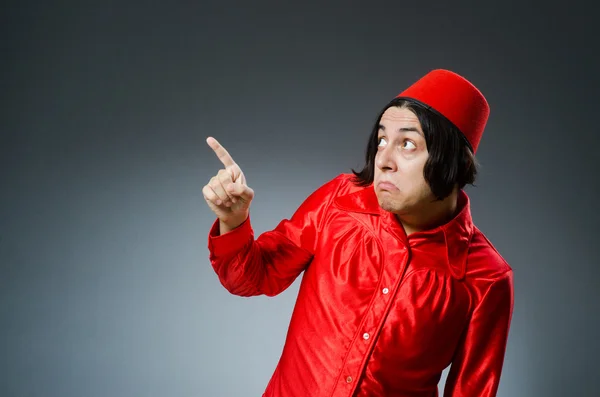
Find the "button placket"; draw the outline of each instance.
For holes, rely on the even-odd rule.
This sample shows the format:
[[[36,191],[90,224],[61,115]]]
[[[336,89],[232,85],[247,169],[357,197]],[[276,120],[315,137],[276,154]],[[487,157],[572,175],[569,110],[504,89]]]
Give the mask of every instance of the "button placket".
[[[405,247],[400,247],[395,253],[385,260],[385,264],[381,270],[380,278],[378,281],[378,287],[373,292],[375,296],[360,326],[363,330],[362,334],[359,333],[351,343],[349,349],[350,350],[344,362],[342,370],[337,385],[331,397],[348,397],[348,393],[353,393],[357,385],[360,381],[360,375],[367,364],[366,356],[372,349],[377,337],[373,338],[373,332],[378,333],[392,304],[390,294],[392,289],[396,288],[403,278],[403,273],[406,267],[408,260]],[[398,254],[400,261],[393,261],[391,258]],[[399,264],[396,266],[390,266],[389,262]],[[362,335],[363,341],[359,341]],[[372,332],[365,332],[370,329]]]

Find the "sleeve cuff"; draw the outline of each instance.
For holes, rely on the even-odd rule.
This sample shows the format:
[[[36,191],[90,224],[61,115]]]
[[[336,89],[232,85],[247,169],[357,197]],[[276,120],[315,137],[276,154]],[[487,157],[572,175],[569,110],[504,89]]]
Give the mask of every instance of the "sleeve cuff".
[[[210,230],[208,238],[208,248],[212,256],[218,257],[225,256],[237,253],[240,250],[253,239],[253,232],[250,221],[249,215],[246,220],[236,228],[222,235],[219,235],[219,219],[216,219]]]

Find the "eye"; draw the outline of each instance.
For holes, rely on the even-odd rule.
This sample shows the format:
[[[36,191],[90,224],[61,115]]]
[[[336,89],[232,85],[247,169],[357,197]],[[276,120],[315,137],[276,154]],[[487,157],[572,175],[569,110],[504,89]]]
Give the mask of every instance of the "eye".
[[[416,145],[411,141],[409,140],[405,140],[402,147],[406,149],[413,150],[411,149],[416,149]]]
[[[385,138],[381,137],[379,138],[378,139],[378,146],[382,146],[382,142],[388,143],[385,140]]]

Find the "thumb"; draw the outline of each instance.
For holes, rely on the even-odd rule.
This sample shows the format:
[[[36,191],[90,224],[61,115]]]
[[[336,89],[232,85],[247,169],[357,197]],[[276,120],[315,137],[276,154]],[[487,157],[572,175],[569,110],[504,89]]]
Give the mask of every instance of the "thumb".
[[[227,188],[227,192],[232,195],[238,197],[244,201],[249,201],[253,199],[254,193],[252,189],[248,186],[242,183],[236,182],[237,183],[230,184]]]
[[[231,177],[232,182],[238,182],[239,178],[243,178],[243,173],[240,168],[237,164],[234,164],[225,168],[227,170]]]

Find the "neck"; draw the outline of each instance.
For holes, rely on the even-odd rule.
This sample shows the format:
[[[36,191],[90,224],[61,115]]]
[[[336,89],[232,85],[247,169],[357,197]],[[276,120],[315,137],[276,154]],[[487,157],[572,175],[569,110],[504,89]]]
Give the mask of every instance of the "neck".
[[[452,193],[443,200],[431,202],[425,206],[418,212],[411,214],[395,215],[403,226],[407,236],[413,233],[432,229],[448,222],[455,217],[458,210],[458,189],[454,189]]]

